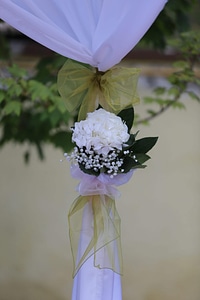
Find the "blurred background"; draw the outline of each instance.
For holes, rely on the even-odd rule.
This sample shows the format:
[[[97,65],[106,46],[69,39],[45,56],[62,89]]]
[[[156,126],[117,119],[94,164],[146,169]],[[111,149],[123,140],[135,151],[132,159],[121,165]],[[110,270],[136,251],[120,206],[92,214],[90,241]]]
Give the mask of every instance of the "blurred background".
[[[124,273],[122,279],[124,300],[200,300],[200,155],[200,106],[199,101],[200,71],[199,64],[200,50],[199,25],[200,5],[199,1],[177,1],[169,3],[140,44],[123,59],[122,65],[141,68],[141,74],[138,84],[138,92],[141,98],[141,104],[135,107],[136,118],[133,132],[140,130],[139,137],[150,136],[159,136],[158,142],[150,154],[151,158],[146,169],[136,171],[131,181],[120,188],[121,197],[116,203],[121,220]],[[78,195],[75,191],[77,182],[70,177],[69,164],[63,160],[63,153],[71,149],[69,127],[77,117],[66,112],[59,100],[55,86],[57,71],[65,59],[27,38],[1,21],[0,32],[0,106],[0,229],[0,300],[69,300],[71,296],[72,282],[72,259],[69,241],[67,215],[71,204]]]

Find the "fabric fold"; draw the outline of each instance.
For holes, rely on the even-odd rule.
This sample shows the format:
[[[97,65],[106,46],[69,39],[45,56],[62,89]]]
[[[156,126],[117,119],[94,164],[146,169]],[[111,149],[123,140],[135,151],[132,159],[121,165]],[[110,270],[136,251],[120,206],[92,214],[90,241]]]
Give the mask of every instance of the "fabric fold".
[[[122,59],[139,41],[152,24],[164,6],[167,0],[151,0],[151,3],[144,0],[112,0],[108,1],[102,0],[74,0],[72,1],[66,0],[0,0],[0,18],[7,22],[15,28],[46,47],[64,56],[96,67],[101,71],[105,71],[119,63]]]

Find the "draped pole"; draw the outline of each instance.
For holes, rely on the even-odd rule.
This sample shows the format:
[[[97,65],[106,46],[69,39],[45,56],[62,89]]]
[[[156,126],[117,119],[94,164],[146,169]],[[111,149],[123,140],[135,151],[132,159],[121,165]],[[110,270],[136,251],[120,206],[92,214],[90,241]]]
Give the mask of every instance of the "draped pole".
[[[120,62],[123,58],[139,41],[154,21],[164,6],[167,0],[112,0],[108,1],[102,0],[26,0],[0,0],[0,18],[31,38],[52,50],[68,58],[87,64],[104,72],[108,70]],[[100,269],[94,265],[94,253],[87,258],[74,277],[72,296],[72,300],[122,300],[121,281],[121,276],[111,269],[107,268]],[[84,209],[82,217],[82,230],[79,241],[77,257],[74,259],[79,259],[79,254],[88,242],[86,237],[83,233],[85,227],[92,229],[93,220],[93,212],[89,204]],[[104,266],[105,254],[103,248],[98,251],[98,261]],[[113,253],[118,256],[118,249],[115,241],[113,241]]]
[[[89,300],[87,299],[94,300],[122,300],[121,280],[121,276],[109,269],[100,269],[94,266],[94,258],[92,255],[82,266],[74,278],[72,294],[72,300]],[[90,226],[93,221],[93,216],[89,208],[90,207],[86,207],[84,211],[83,220],[83,228]],[[83,247],[84,249],[88,242],[81,237],[79,243],[79,250]],[[104,253],[101,249],[99,255],[100,257],[100,261],[103,265],[104,261]],[[115,251],[117,251],[116,244],[114,247]]]

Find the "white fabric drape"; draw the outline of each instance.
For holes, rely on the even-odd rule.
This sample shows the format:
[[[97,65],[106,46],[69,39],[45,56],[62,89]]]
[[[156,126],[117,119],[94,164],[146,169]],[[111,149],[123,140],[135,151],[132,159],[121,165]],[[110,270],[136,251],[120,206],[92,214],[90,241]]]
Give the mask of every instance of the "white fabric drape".
[[[99,68],[99,70],[104,71],[110,68],[121,60],[138,42],[151,25],[165,4],[166,0],[82,0],[0,0],[0,17],[14,27],[38,42],[62,55],[91,65]]]
[[[74,281],[72,295],[72,300],[122,300],[121,281],[121,276],[110,269],[106,268],[100,269],[94,266],[94,255],[91,255],[84,263],[76,275]],[[102,174],[98,177],[97,177],[83,173],[77,165],[71,165],[71,173],[72,177],[80,180],[77,190],[80,195],[85,196],[96,194],[108,195],[114,198],[120,198],[120,193],[117,189],[117,187],[128,182],[131,178],[133,174],[133,170],[127,173],[117,175],[113,178],[110,178],[109,175]],[[84,207],[82,222],[82,233],[79,240],[79,245],[77,257],[77,261],[80,261],[85,250],[88,246],[94,233],[93,232],[93,227],[94,219],[92,206],[90,202]],[[111,267],[106,251],[103,246],[96,254],[98,257],[98,263],[100,267],[106,266]],[[119,254],[116,240],[109,242],[112,246],[113,255],[112,259],[120,261],[119,258]],[[118,269],[119,271],[123,270]]]
[[[72,300],[80,300],[78,299],[85,300],[122,300],[121,279],[121,275],[117,274],[111,270],[107,269],[99,269],[93,267],[93,259],[91,258],[82,266],[81,273],[75,277],[73,287],[72,296]]]
[[[101,71],[105,71],[121,61],[121,60],[139,41],[151,25],[163,7],[167,0],[0,0],[0,18],[31,38],[45,46],[62,55],[78,61],[86,63],[98,68]],[[72,296],[72,300],[121,300],[121,279],[119,275],[110,270],[99,270],[93,266],[93,259],[91,256],[86,262],[75,277]]]
[[[77,274],[74,279],[73,285],[72,296],[72,300],[122,300],[121,280],[121,276],[110,269],[100,269],[94,266],[94,256],[91,256],[83,265]],[[90,229],[93,222],[93,215],[91,211],[90,205],[86,205],[84,209],[84,213],[82,221],[82,230],[88,232],[88,228]],[[90,236],[87,237],[85,233],[80,237],[79,244],[79,249],[86,249],[90,240]],[[98,251],[98,262],[102,265],[104,265],[105,256],[104,253],[104,247]],[[117,247],[114,241],[113,250],[117,252]],[[79,253],[77,258],[79,261]],[[118,255],[116,253],[112,255]]]

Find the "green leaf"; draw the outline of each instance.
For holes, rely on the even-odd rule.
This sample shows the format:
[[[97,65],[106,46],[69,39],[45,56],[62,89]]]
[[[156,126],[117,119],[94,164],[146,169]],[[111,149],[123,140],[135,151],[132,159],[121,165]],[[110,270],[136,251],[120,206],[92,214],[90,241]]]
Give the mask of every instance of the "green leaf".
[[[69,115],[69,113],[66,108],[66,106],[64,102],[61,97],[57,96],[58,97],[54,97],[54,101],[55,105],[61,113],[65,113]]]
[[[146,168],[146,165],[140,164],[137,165],[132,167],[132,169],[142,169]]]
[[[21,103],[16,101],[11,101],[13,102],[9,102],[5,105],[4,109],[4,113],[8,115],[9,114],[16,114],[18,116],[20,115],[21,109]]]
[[[5,94],[1,89],[0,92],[0,104],[5,98]]]
[[[149,103],[150,104],[155,102],[155,98],[151,97],[147,96],[149,97],[144,97],[143,99],[145,103]]]
[[[187,94],[193,99],[198,101],[199,102],[200,102],[200,98],[197,94],[192,91],[187,91]]]
[[[126,142],[127,147],[126,145],[125,147],[124,145],[123,150],[131,148],[129,147],[132,146],[135,142],[135,138],[138,132],[135,134],[130,134],[129,140]]]
[[[138,154],[137,153],[136,158],[139,162],[141,164],[142,164],[148,160],[151,159],[149,158],[151,157],[146,154]]]
[[[21,84],[22,89],[26,90],[27,89],[28,81],[23,79],[20,79],[19,82],[20,86]]]
[[[159,98],[155,98],[155,102],[159,105],[161,106],[166,105],[170,102],[169,101],[171,102],[171,100],[168,100]]]
[[[158,87],[154,89],[154,93],[157,95],[163,95],[165,93],[166,89],[167,88],[162,87]]]
[[[12,93],[12,96],[17,96],[17,97],[21,95],[22,91],[22,89],[20,85],[19,84],[14,84],[16,85],[13,85],[12,89],[11,87],[9,92]]]
[[[10,74],[17,78],[24,77],[27,75],[27,71],[24,69],[19,67],[18,65],[14,64],[10,67],[8,67],[8,72],[9,70]]]
[[[118,115],[126,124],[128,128],[128,131],[129,133],[133,125],[134,119],[134,111],[133,107],[129,108],[128,108],[121,111]]]
[[[181,60],[183,61],[177,61],[173,63],[173,65],[175,68],[179,68],[184,69],[189,67],[189,65],[187,61]]]
[[[135,134],[131,134],[130,137],[133,136],[134,139],[134,141],[137,136],[139,132],[139,129]]]
[[[48,114],[49,116],[48,117],[52,125],[52,127],[56,127],[57,124],[59,124],[60,118],[60,112],[56,109],[52,108],[54,109],[50,112],[48,109],[49,114]]]
[[[185,109],[185,105],[182,103],[177,101],[173,101],[175,102],[172,102],[172,107],[175,108],[181,109]]]
[[[11,97],[11,98],[20,96],[22,92],[22,88],[18,82],[13,78],[4,78],[4,80],[2,80],[2,82],[5,86],[5,93],[7,94],[6,97]]]
[[[136,163],[134,159],[128,156],[127,155],[124,159],[123,164],[121,167],[121,169],[124,169],[124,173],[126,173],[130,171],[130,170],[138,165],[137,161]]]
[[[173,95],[171,96],[178,97],[180,95],[180,91],[178,87],[176,86],[172,86],[174,87],[169,88],[167,92],[168,94],[169,95]]]
[[[39,100],[37,99],[43,100],[47,100],[50,96],[51,92],[47,86],[35,80],[30,80],[29,82],[28,89],[31,94],[31,99],[34,100]]]
[[[7,78],[1,78],[1,84],[7,89],[13,85],[14,83],[15,85],[15,80],[14,79],[10,77],[5,77]]]
[[[154,148],[153,147],[156,143],[158,139],[158,137],[148,137],[144,138],[137,140],[131,148],[131,149],[135,154],[140,153],[138,154],[143,153],[147,153],[150,149]]]

